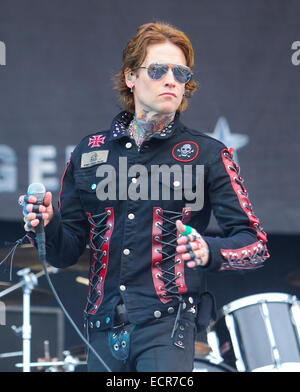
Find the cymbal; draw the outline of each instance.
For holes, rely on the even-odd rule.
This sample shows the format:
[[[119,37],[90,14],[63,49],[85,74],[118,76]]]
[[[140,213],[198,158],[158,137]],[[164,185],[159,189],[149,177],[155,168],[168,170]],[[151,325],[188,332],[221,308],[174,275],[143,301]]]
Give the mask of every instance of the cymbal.
[[[198,341],[196,341],[195,344],[195,358],[204,357],[208,355],[212,350],[211,349],[206,343]]]
[[[38,288],[34,288],[31,293],[30,299],[31,305],[35,305],[48,301],[52,296],[51,292],[45,289]],[[23,297],[22,288],[17,288],[17,289],[1,297],[1,301],[5,303],[5,305],[18,305],[23,303]],[[14,283],[0,281],[0,292],[13,286],[14,286]]]
[[[293,271],[289,273],[286,275],[286,279],[290,285],[298,287],[300,287],[300,269]]]
[[[27,267],[34,271],[42,270],[42,265],[38,255],[37,249],[31,244],[21,244],[16,250],[14,254],[13,261],[13,268],[22,268]],[[89,246],[87,246],[84,252],[76,264],[61,270],[62,271],[74,270],[75,271],[89,271]],[[9,252],[10,248],[0,248],[0,261],[6,257]],[[6,262],[9,263],[11,255]]]

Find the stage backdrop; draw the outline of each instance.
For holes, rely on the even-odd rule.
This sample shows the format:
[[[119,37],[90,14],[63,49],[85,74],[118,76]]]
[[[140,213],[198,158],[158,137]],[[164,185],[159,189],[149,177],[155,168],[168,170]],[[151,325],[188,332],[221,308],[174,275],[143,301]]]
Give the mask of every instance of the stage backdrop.
[[[65,164],[73,147],[86,135],[109,127],[113,116],[120,110],[117,93],[113,90],[112,75],[119,70],[123,48],[141,24],[155,20],[168,21],[186,32],[195,46],[195,77],[199,84],[199,89],[190,102],[189,110],[181,116],[188,126],[207,133],[221,140],[229,147],[233,147],[251,200],[265,230],[270,233],[300,233],[299,182],[300,118],[299,110],[300,96],[300,33],[299,26],[300,2],[296,0],[226,0],[150,0],[108,0],[0,0],[0,219],[21,220],[21,211],[17,204],[18,195],[24,193],[31,182],[43,182],[55,195],[56,201]]]

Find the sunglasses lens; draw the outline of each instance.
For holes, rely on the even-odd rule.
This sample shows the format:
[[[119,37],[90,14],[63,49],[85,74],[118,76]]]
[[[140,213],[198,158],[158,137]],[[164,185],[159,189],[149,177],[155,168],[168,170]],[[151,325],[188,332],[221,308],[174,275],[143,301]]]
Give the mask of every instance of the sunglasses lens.
[[[163,75],[165,75],[168,71],[169,66],[166,64],[154,64],[156,63],[149,65],[148,70],[148,74],[151,79],[156,80],[160,79]]]
[[[169,69],[169,65],[165,63],[152,63],[154,64],[150,64],[147,68],[149,77],[154,80],[158,80],[164,76],[168,71]],[[174,76],[178,82],[185,84],[189,82],[191,78],[192,74],[192,72],[190,68],[186,66],[182,65],[174,65],[172,68]]]
[[[188,67],[180,65],[175,65],[173,68],[174,77],[175,77],[178,82],[186,84],[187,83],[190,81],[192,74],[191,69]]]

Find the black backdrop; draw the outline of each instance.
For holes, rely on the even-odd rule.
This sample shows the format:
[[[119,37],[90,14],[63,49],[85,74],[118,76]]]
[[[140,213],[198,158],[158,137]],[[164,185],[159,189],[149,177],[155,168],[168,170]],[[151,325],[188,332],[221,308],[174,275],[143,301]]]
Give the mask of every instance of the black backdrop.
[[[184,30],[190,37],[195,49],[195,76],[201,86],[191,101],[190,109],[183,115],[183,120],[193,128],[220,136],[224,127],[216,125],[223,116],[227,121],[232,138],[224,136],[227,147],[236,147],[237,157],[252,201],[266,231],[274,233],[300,233],[300,214],[296,184],[299,180],[298,152],[300,145],[299,127],[300,67],[292,63],[292,43],[299,40],[299,2],[295,0],[256,0],[198,1],[156,0],[148,1],[132,0],[125,2],[118,0],[103,1],[99,0],[0,0],[0,40],[6,45],[6,66],[0,66],[0,175],[1,217],[15,220],[20,214],[14,203],[18,195],[27,189],[28,183],[41,181],[57,195],[61,175],[70,149],[85,135],[109,127],[112,117],[119,111],[118,100],[112,86],[111,75],[119,70],[122,50],[127,41],[134,33],[138,25],[157,19],[166,20]]]
[[[22,236],[21,212],[16,203],[18,195],[25,192],[30,182],[41,181],[57,196],[60,179],[68,154],[84,135],[109,127],[112,118],[120,109],[116,92],[112,88],[111,75],[119,70],[123,47],[139,25],[154,20],[165,20],[184,30],[192,41],[195,51],[195,76],[200,85],[182,119],[189,126],[213,135],[236,149],[236,157],[241,167],[241,172],[255,210],[269,236],[271,259],[263,270],[247,274],[220,274],[209,277],[209,287],[216,292],[219,307],[233,299],[258,292],[283,291],[300,295],[298,286],[291,285],[286,278],[289,272],[297,270],[300,227],[299,190],[299,138],[300,66],[291,59],[297,54],[292,48],[293,42],[300,40],[299,24],[300,4],[297,0],[151,0],[109,0],[0,0],[0,42],[5,44],[5,65],[0,65],[0,238],[2,247],[5,240],[13,240]],[[81,310],[77,300],[86,296],[86,288],[74,283],[76,272],[67,272],[54,278],[75,319],[80,320]],[[66,335],[66,345],[77,343],[76,335],[70,332]],[[0,266],[0,280],[8,280],[7,266]],[[0,55],[0,64],[4,64],[2,51]]]

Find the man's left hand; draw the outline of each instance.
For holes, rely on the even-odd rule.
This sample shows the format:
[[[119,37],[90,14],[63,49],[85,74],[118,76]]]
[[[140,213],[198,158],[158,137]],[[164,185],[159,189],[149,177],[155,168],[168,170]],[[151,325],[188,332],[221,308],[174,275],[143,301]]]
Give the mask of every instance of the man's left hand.
[[[209,260],[209,248],[207,244],[199,233],[193,228],[190,234],[178,236],[177,241],[178,245],[175,250],[182,255],[183,260],[187,261],[186,265],[190,268],[193,268],[199,266],[203,267],[206,266]],[[184,233],[186,230],[186,226],[180,220],[176,220],[176,225],[177,229],[180,233]]]

